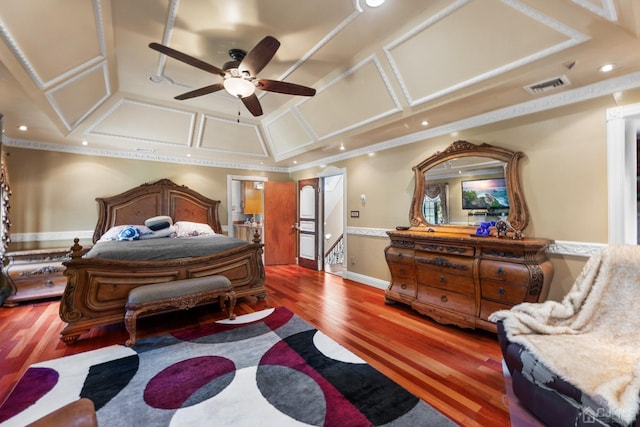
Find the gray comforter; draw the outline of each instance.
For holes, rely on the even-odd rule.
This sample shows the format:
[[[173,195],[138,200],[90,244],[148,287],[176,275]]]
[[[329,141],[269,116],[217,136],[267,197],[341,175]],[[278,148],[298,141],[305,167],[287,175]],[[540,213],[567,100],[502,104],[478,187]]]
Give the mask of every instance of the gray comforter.
[[[213,235],[209,236],[185,237],[174,238],[170,237],[144,240],[122,241],[109,241],[97,242],[83,258],[96,258],[138,261],[154,261],[194,257],[210,255],[249,244],[248,242],[222,235]]]

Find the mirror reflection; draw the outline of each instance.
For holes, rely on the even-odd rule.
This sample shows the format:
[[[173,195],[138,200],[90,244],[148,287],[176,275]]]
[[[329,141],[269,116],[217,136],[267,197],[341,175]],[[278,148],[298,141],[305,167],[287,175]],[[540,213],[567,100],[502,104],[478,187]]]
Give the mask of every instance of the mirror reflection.
[[[415,190],[410,213],[410,222],[412,226],[428,226],[430,231],[436,231],[435,227],[444,226],[450,232],[456,227],[463,227],[462,232],[482,222],[505,220],[514,230],[519,231],[525,228],[528,222],[528,213],[519,180],[518,162],[523,154],[487,144],[476,145],[466,141],[456,141],[441,152],[437,152],[413,168],[415,175]]]
[[[424,173],[424,193],[422,209],[423,215],[426,221],[431,224],[475,225],[487,221],[495,221],[508,218],[509,210],[509,201],[505,176],[506,162],[486,157],[468,157],[464,158],[454,158],[433,166]]]

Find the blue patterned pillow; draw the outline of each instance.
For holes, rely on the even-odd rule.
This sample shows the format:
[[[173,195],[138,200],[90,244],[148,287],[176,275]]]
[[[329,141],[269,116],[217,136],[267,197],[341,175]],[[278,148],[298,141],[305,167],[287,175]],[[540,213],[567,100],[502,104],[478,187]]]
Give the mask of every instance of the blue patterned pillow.
[[[121,241],[127,241],[136,240],[140,239],[140,234],[137,228],[132,226],[128,226],[126,227],[125,227],[119,232],[116,240]]]

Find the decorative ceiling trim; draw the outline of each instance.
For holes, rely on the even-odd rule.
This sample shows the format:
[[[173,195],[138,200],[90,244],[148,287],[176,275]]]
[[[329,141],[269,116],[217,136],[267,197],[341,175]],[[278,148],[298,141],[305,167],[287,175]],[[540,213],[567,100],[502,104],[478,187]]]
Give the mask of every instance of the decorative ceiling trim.
[[[289,173],[301,171],[325,164],[334,163],[374,152],[393,148],[468,129],[563,106],[569,105],[607,95],[620,91],[640,88],[640,71],[583,87],[556,94],[486,113],[438,127],[397,138],[367,147],[328,157],[316,161],[289,167],[277,167],[273,166],[207,161],[188,158],[169,156],[156,156],[144,153],[96,149],[86,147],[70,146],[15,139],[3,135],[3,146],[73,153],[75,154],[143,160],[224,168]]]
[[[103,61],[103,62],[92,67],[75,76],[45,93],[46,98],[67,129],[68,130],[72,130],[90,114],[98,108],[102,103],[106,101],[111,94],[111,90],[110,85],[107,61]],[[60,108],[55,98],[55,94],[60,90],[75,83],[100,68],[102,68],[105,87],[105,94],[97,101],[80,117],[74,123],[69,123],[69,122]]]
[[[202,114],[202,116],[199,122],[195,148],[200,150],[214,152],[251,156],[259,158],[269,158],[268,151],[258,125],[256,124],[249,124],[229,119]],[[234,126],[242,126],[252,128],[263,152],[262,154],[256,154],[247,152],[219,149],[202,146],[202,140],[204,132],[204,127],[207,120],[217,121],[231,124]]]
[[[312,162],[294,166],[289,168],[289,173],[299,171],[324,164],[328,164],[371,153],[401,146],[456,132],[502,121],[589,100],[621,91],[640,88],[640,71],[590,85],[499,109],[429,129],[400,137],[359,149],[333,156],[328,157]]]
[[[593,13],[606,19],[612,22],[617,22],[618,19],[615,6],[612,0],[601,0],[601,7],[599,7],[587,0],[571,0],[576,4],[588,10]]]
[[[381,63],[376,54],[373,54],[335,78],[317,90],[317,92],[321,93],[330,87],[345,79],[362,67],[372,62],[375,66],[392,100],[395,107],[350,125],[321,136],[316,132],[310,124],[305,120],[308,125],[310,131],[315,139],[320,142],[336,136],[369,124],[389,116],[403,111],[399,100],[392,87],[389,79],[382,67]],[[299,106],[312,99],[306,99],[297,105]],[[304,120],[304,114],[300,113]]]
[[[581,33],[521,3],[517,0],[499,0],[504,4],[553,29],[567,36],[568,40],[512,62],[428,95],[417,99],[413,99],[392,54],[391,50],[466,5],[471,0],[459,0],[431,17],[396,40],[385,46],[383,50],[410,106],[413,107],[492,78],[574,46],[590,39],[587,35]]]
[[[295,155],[303,153],[305,148],[315,143],[312,130],[306,122],[297,108],[303,101],[301,101],[290,109],[282,112],[272,120],[265,124],[263,128],[272,153],[275,161],[279,161]],[[276,147],[273,136],[269,127],[287,114],[291,114],[297,122],[298,122],[308,138],[307,142],[304,142],[296,147],[289,150],[279,151],[275,149]]]
[[[229,162],[188,158],[181,156],[170,156],[139,152],[131,152],[127,151],[98,149],[82,146],[72,146],[17,139],[3,136],[2,146],[49,151],[61,152],[84,155],[96,156],[134,160],[193,165],[207,167],[213,167],[233,169],[263,171],[270,172],[289,173],[288,168],[263,165],[244,164],[237,162]]]
[[[102,21],[102,12],[100,0],[93,0],[94,14],[96,22],[97,35],[100,51],[100,55],[89,60],[46,82],[42,79],[8,30],[5,25],[0,19],[0,35],[5,41],[7,45],[27,72],[39,89],[43,90],[61,82],[85,69],[94,65],[106,59],[106,51]]]
[[[314,46],[304,55],[299,59],[287,70],[279,77],[279,80],[284,80],[319,50],[328,43],[340,32],[345,28],[357,17],[363,12],[358,0],[354,0],[354,11],[349,15],[328,33]]]
[[[164,31],[162,40],[162,44],[169,45],[175,22],[177,15],[178,7],[181,0],[171,0],[169,7],[168,15],[167,20]],[[158,67],[157,71],[157,75],[165,79],[164,72],[166,61],[167,55],[159,54]]]
[[[124,98],[120,100],[113,106],[100,118],[92,125],[88,129],[85,133],[91,135],[103,136],[132,141],[161,144],[165,145],[190,147],[193,137],[196,117],[196,113],[149,103]],[[183,145],[171,142],[150,139],[134,137],[123,135],[94,131],[98,126],[104,122],[118,109],[125,104],[132,104],[154,109],[156,109],[190,116],[190,122],[188,136],[185,144]]]

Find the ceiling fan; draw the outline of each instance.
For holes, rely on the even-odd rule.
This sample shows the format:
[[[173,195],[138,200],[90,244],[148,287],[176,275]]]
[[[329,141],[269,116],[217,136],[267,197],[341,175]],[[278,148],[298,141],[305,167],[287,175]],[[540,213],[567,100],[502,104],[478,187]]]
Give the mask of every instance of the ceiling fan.
[[[150,42],[149,47],[163,54],[185,63],[222,77],[224,81],[178,95],[174,99],[183,100],[208,94],[224,89],[231,95],[239,98],[250,112],[255,116],[263,115],[262,107],[255,93],[256,88],[267,91],[293,95],[308,96],[315,96],[315,89],[300,85],[277,80],[261,79],[256,76],[272,59],[280,45],[279,41],[271,36],[266,36],[248,53],[240,49],[232,49],[228,51],[233,61],[226,62],[221,69],[215,66],[164,45]]]

